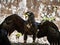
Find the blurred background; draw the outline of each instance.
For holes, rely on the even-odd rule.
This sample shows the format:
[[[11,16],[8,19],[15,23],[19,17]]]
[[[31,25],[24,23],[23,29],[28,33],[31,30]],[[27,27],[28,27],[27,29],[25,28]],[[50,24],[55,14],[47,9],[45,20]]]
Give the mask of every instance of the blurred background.
[[[23,13],[27,11],[32,11],[34,14],[36,22],[40,23],[46,15],[47,18],[54,18],[55,20],[53,21],[58,27],[60,29],[60,0],[0,0],[0,25],[6,17],[12,14],[15,14],[15,13],[18,14],[19,16],[23,18]],[[46,40],[45,39],[47,39],[44,37],[43,39],[45,40],[46,43]],[[14,32],[12,35],[15,34]],[[13,40],[16,40],[13,38]],[[50,20],[52,20],[50,19]],[[12,38],[12,36],[11,37]],[[16,32],[16,31],[15,31]],[[45,39],[44,38],[45,38]],[[14,41],[13,42],[14,42]],[[43,41],[44,42],[44,41]]]

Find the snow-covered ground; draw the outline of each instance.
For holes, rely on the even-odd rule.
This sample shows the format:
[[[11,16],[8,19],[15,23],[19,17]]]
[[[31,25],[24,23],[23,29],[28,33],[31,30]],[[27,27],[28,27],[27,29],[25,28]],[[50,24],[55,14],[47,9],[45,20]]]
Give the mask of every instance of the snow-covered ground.
[[[16,37],[16,34],[19,33],[15,30],[10,36],[9,38],[12,43],[19,43],[17,42],[23,43],[24,41],[23,37],[24,39],[24,35],[21,35],[18,40]],[[44,37],[38,39],[37,37],[35,42],[37,43],[44,44],[49,44],[49,43],[46,36]],[[28,43],[32,43],[33,42],[32,35],[28,35],[27,42]]]

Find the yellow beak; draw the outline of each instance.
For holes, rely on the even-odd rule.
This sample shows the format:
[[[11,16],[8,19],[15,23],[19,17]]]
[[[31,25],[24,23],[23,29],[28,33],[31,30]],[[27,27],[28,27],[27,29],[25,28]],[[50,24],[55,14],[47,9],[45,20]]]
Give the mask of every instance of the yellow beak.
[[[29,16],[26,14],[24,14],[25,18],[27,18]]]

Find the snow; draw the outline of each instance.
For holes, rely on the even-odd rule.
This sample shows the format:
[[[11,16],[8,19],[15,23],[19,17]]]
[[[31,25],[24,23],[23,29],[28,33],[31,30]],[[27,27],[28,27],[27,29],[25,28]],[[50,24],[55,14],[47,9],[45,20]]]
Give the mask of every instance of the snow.
[[[19,43],[17,42],[23,43],[24,42],[24,38],[23,40],[24,36],[25,35],[20,36],[17,40],[16,35],[18,32],[15,30],[10,36],[9,38],[12,43]],[[38,39],[37,37],[35,41],[36,43],[45,44],[49,44],[49,43],[46,36],[44,37]],[[27,42],[28,43],[32,43],[33,42],[32,35],[28,35]]]

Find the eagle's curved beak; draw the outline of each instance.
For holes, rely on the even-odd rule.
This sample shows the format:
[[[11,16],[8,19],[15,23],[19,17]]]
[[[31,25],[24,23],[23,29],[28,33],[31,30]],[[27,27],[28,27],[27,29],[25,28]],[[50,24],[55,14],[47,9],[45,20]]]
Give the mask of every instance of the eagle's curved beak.
[[[24,20],[28,20],[28,18],[29,18],[27,14],[24,14],[24,16],[23,14]]]

